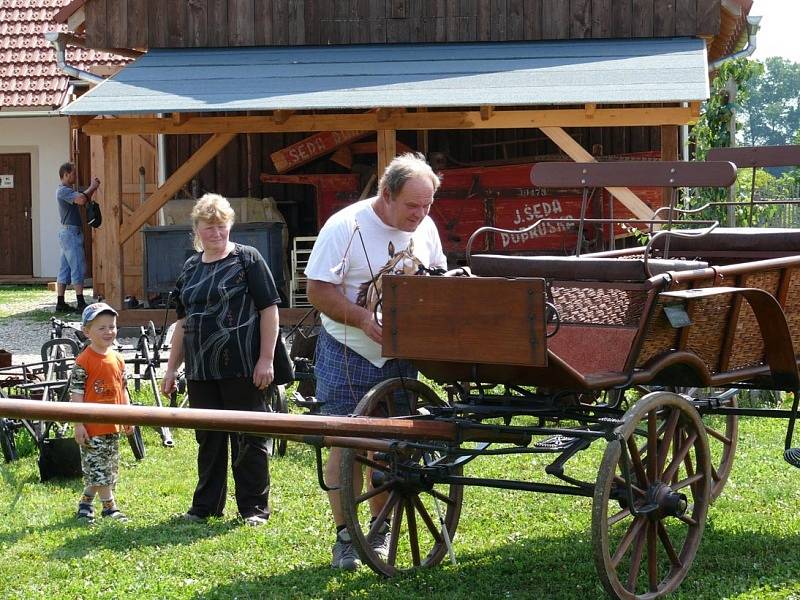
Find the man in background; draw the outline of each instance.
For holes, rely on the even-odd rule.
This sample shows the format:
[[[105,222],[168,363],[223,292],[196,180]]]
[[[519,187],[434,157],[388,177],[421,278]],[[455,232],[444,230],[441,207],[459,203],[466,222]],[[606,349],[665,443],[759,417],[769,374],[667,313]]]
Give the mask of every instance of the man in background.
[[[56,312],[68,312],[81,311],[87,306],[83,294],[83,290],[86,267],[82,218],[78,207],[84,205],[90,200],[100,184],[100,180],[95,177],[89,187],[83,191],[74,190],[77,174],[73,163],[67,161],[59,169],[60,184],[57,190],[57,198],[60,220],[59,243],[61,250],[61,259],[57,282],[57,295]],[[73,307],[65,302],[65,291],[68,284],[73,284],[77,299],[77,307]]]

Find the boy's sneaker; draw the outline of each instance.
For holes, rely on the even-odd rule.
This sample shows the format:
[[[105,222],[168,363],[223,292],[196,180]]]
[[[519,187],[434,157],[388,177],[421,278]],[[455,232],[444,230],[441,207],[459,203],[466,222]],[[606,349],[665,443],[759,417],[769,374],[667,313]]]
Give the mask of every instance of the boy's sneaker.
[[[332,558],[331,567],[351,571],[357,570],[361,566],[361,562],[353,545],[349,532],[345,528],[336,535],[336,542],[332,549]]]
[[[103,509],[101,512],[102,517],[112,519],[121,522],[127,522],[129,519],[123,512],[116,508],[111,509]]]
[[[374,534],[368,538],[369,545],[374,552],[378,555],[381,560],[388,561],[389,549],[390,531],[388,522],[384,520],[382,524]]]
[[[94,522],[95,514],[94,507],[90,504],[83,503],[79,503],[76,517],[78,520],[90,523]]]

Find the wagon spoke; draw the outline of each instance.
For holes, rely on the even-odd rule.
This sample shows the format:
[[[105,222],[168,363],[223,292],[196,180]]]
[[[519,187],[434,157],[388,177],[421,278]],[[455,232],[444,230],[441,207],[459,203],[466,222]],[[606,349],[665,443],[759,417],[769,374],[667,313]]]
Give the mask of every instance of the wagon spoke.
[[[455,501],[448,496],[434,489],[431,489],[426,491],[435,498],[441,501],[446,503],[448,505],[453,505]]]
[[[687,477],[680,481],[674,483],[671,487],[673,491],[679,490],[703,480],[704,476],[701,474],[694,474],[688,477]]]
[[[649,590],[653,592],[657,590],[659,581],[658,572],[657,542],[656,529],[656,522],[648,523],[647,530],[647,540],[648,560],[647,562]]]
[[[392,491],[380,511],[373,521],[367,537],[370,538],[375,535],[386,519],[387,516],[392,508],[397,502],[400,496],[398,492]]]
[[[630,456],[633,467],[640,486],[645,487],[649,484],[650,481],[645,471],[642,461],[640,451],[632,438],[628,438],[627,442]]]
[[[385,472],[390,468],[384,463],[376,461],[362,454],[356,454],[355,461],[365,466],[370,467],[378,471]]]
[[[629,548],[632,542],[636,539],[645,523],[646,523],[646,519],[642,517],[639,517],[633,520],[627,531],[621,540],[614,554],[611,558],[611,563],[615,569]]]
[[[631,515],[630,509],[626,508],[622,510],[609,517],[607,522],[609,527],[613,526],[627,517]]]
[[[666,423],[663,433],[663,437],[660,444],[660,448],[658,454],[658,459],[656,469],[656,474],[662,471],[667,458],[668,453],[675,435],[676,428],[680,414],[680,410],[672,410],[670,416]]]
[[[392,524],[387,562],[391,565],[395,566],[397,557],[397,548],[399,540],[402,521],[403,507],[403,502],[401,501],[395,503],[392,520]]]
[[[690,526],[696,526],[697,522],[694,518],[687,514],[685,514],[677,517],[679,520]]]
[[[691,448],[692,448],[697,437],[697,432],[692,432],[691,435],[686,438],[683,445],[679,448],[670,464],[663,473],[662,479],[665,481],[669,481],[677,471],[681,463],[687,455]]]
[[[717,430],[706,425],[705,430],[707,434],[713,437],[721,442],[726,445],[730,445],[732,442],[731,438],[728,437],[721,432]]]
[[[360,504],[369,499],[386,491],[391,488],[394,484],[396,480],[391,480],[377,487],[369,489],[369,490],[355,498],[355,503]]]
[[[675,550],[666,528],[664,526],[663,521],[659,521],[657,524],[658,535],[663,547],[673,566],[678,567],[683,567],[683,564],[680,559]]]
[[[627,588],[630,591],[635,592],[637,580],[644,548],[646,530],[645,532],[639,531],[636,536],[633,550],[632,551],[630,567],[628,575]],[[646,524],[646,520],[643,519],[643,523]]]
[[[634,493],[640,496],[645,496],[645,491],[639,487],[631,483],[631,488]],[[614,478],[614,482],[619,484],[623,486],[627,486],[629,484],[620,476],[615,474]]]
[[[416,567],[420,566],[421,562],[417,527],[414,509],[412,502],[406,498],[405,503],[407,518],[407,524],[413,564]]]
[[[649,412],[647,419],[648,430],[647,451],[647,470],[648,482],[656,481],[657,475],[657,442],[658,438],[657,425],[657,412],[653,410]]]
[[[417,511],[433,537],[437,543],[443,543],[443,539],[439,530],[435,524],[429,513],[418,496],[413,496],[413,501]]]

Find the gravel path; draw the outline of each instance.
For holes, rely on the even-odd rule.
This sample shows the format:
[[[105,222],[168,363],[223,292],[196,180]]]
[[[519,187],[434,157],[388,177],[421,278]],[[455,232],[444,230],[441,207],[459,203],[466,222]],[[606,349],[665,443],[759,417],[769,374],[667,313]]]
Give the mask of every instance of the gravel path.
[[[25,315],[34,311],[51,312],[63,321],[72,322],[79,327],[79,317],[78,313],[70,314],[55,314],[55,298],[53,293],[44,289],[40,295],[23,301],[14,300],[12,304],[3,305],[3,312],[11,315],[0,319],[0,348],[12,354],[12,364],[33,363],[41,361],[41,347],[50,337],[50,322],[33,319]],[[120,339],[122,344],[133,344],[136,340]],[[74,305],[75,300],[69,291],[66,299]],[[85,292],[87,299],[92,298],[92,290],[88,288]],[[74,339],[72,332],[67,332],[65,336]]]

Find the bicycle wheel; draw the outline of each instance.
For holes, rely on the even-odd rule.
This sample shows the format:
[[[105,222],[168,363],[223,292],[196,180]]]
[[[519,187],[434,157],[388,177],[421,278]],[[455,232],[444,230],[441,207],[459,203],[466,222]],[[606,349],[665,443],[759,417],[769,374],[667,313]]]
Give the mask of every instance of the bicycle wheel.
[[[18,456],[14,434],[14,430],[10,423],[5,419],[0,419],[0,450],[2,450],[3,459],[7,463],[17,460]]]
[[[142,435],[138,425],[133,427],[132,433],[128,434],[127,437],[131,449],[136,460],[141,460],[145,457],[146,453]]]

